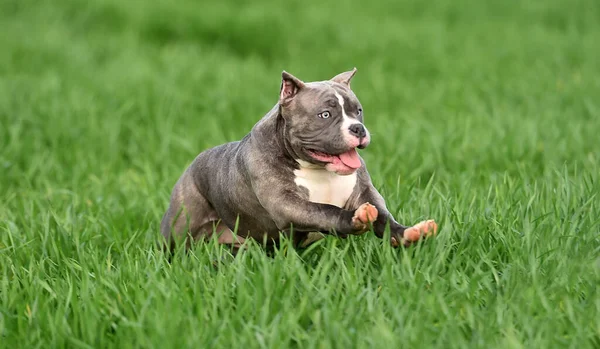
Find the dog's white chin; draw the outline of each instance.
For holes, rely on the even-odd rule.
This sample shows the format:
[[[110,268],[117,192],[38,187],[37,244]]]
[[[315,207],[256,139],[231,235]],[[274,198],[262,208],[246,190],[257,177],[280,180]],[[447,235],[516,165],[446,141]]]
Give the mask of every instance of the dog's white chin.
[[[329,163],[325,165],[325,169],[330,172],[333,172],[339,175],[344,176],[350,175],[356,172],[357,170],[356,168],[352,168],[340,163]]]

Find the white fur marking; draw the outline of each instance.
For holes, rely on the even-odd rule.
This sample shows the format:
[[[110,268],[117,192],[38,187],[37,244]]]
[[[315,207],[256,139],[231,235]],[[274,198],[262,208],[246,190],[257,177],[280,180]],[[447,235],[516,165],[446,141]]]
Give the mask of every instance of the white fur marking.
[[[351,144],[355,141],[355,137],[351,135],[349,129],[351,125],[358,123],[362,123],[358,120],[349,117],[346,113],[344,107],[344,101],[342,96],[334,89],[334,92],[342,109],[343,121],[340,128],[343,135],[346,141]],[[370,138],[370,136],[367,129],[367,138]]]
[[[330,204],[342,208],[346,203],[353,191],[357,181],[357,176],[356,172],[346,176],[342,176],[311,164],[298,160],[300,165],[300,169],[294,171],[296,184],[309,190],[309,201],[317,203]]]
[[[348,128],[353,124],[358,122],[358,120],[354,120],[349,117],[346,113],[344,107],[344,102],[343,98],[338,92],[334,90],[334,92],[342,109],[343,120],[342,127],[342,131],[346,133],[348,132]]]

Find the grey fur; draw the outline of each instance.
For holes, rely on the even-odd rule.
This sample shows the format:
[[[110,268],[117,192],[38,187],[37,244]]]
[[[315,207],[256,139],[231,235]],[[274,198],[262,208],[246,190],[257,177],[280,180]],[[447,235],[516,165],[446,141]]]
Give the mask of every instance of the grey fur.
[[[386,208],[385,201],[372,184],[364,163],[357,171],[357,181],[350,197],[343,207],[310,202],[308,191],[294,182],[294,171],[299,168],[298,160],[320,164],[306,153],[306,148],[332,154],[340,154],[348,149],[340,130],[341,116],[335,93],[343,97],[346,114],[358,123],[363,123],[360,103],[350,87],[350,81],[357,69],[339,75],[328,81],[305,83],[286,72],[282,73],[280,100],[252,129],[242,140],[221,145],[201,152],[183,174],[175,185],[171,196],[170,205],[162,220],[161,231],[165,239],[172,243],[181,238],[190,237],[192,241],[212,237],[214,233],[223,233],[219,241],[239,247],[245,238],[252,238],[270,245],[278,244],[280,232],[289,235],[293,227],[293,239],[298,244],[305,240],[310,232],[344,235],[358,233],[352,223],[352,218],[357,208],[366,201],[378,208],[378,216],[373,226],[375,234],[379,237],[383,237],[385,226],[389,224],[392,236],[401,241],[406,227],[398,224]],[[332,117],[323,121],[315,116],[324,109],[331,110]],[[235,229],[240,239],[236,241],[232,233]]]

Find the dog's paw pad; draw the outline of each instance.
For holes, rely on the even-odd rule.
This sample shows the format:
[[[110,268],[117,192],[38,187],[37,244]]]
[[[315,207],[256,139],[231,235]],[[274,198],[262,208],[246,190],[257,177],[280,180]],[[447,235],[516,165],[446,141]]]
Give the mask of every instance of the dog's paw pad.
[[[354,215],[353,220],[364,224],[372,223],[376,220],[378,213],[377,208],[369,203],[364,203],[356,210]]]
[[[359,207],[355,212],[355,217],[361,222],[366,224],[374,222],[377,218],[378,212],[377,208],[369,203],[365,203]]]
[[[359,230],[363,230],[368,229],[368,224],[373,222],[377,219],[378,211],[376,207],[369,203],[364,203],[356,210],[352,219],[353,226]]]
[[[434,220],[426,220],[428,221],[423,221],[411,227],[407,228],[404,232],[404,239],[408,242],[413,242],[418,240],[424,236],[426,237],[434,235],[433,236],[437,234],[438,227]]]

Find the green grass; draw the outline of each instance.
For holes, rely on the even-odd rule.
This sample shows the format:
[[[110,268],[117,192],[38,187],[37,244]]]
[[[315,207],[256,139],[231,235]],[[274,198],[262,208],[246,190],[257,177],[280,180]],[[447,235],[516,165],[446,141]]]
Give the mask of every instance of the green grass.
[[[0,4],[0,348],[95,347],[192,348],[329,348],[427,348],[598,348],[600,344],[600,138],[600,4],[594,0],[477,1],[473,0],[397,1],[248,2],[152,1],[3,0]],[[257,246],[214,269],[210,262],[228,254],[213,244],[197,246],[189,255],[177,255],[170,264],[156,247],[159,223],[175,181],[200,150],[242,137],[277,100],[281,69],[308,81],[325,79],[355,66],[359,69],[352,85],[364,106],[366,122],[373,135],[372,146],[361,152],[391,211],[406,225],[434,217],[442,227],[438,238],[405,250],[393,250],[372,235],[339,240],[331,237],[302,252],[285,247],[271,259]]]

